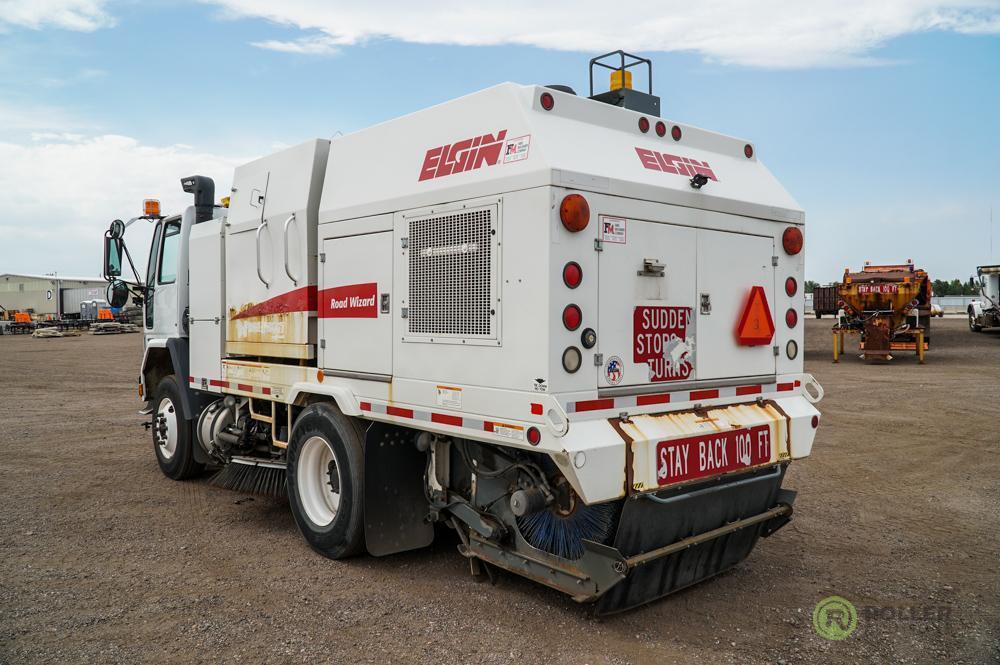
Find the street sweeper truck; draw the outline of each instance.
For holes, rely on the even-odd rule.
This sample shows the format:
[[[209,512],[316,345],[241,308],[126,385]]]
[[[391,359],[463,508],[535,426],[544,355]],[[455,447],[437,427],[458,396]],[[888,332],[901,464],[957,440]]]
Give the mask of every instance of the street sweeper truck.
[[[566,86],[500,85],[344,136],[309,141],[236,168],[230,195],[217,204],[212,179],[197,175],[181,180],[194,204],[177,215],[161,215],[155,200],[135,220],[115,221],[105,235],[105,268],[113,304],[137,297],[144,305],[145,344],[138,375],[157,461],[166,477],[183,481],[212,468],[218,485],[285,496],[307,544],[323,556],[386,555],[429,546],[439,523],[455,530],[459,551],[475,570],[499,568],[530,578],[608,613],[632,608],[710,577],[745,559],[758,541],[790,521],[795,493],[782,487],[789,465],[811,454],[823,390],[803,369],[803,211],[758,159],[755,144],[659,118],[659,97],[630,87],[631,73],[650,62],[618,51],[590,65],[612,70],[612,90],[581,96]],[[156,224],[144,278],[139,276],[124,240],[126,227],[139,219]]]

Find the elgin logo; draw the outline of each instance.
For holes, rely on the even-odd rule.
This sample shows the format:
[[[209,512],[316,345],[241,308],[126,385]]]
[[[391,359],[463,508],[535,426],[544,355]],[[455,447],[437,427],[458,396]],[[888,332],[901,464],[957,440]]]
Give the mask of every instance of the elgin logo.
[[[657,171],[690,177],[700,174],[714,181],[719,181],[708,163],[688,158],[636,147],[634,148],[644,168]]]
[[[462,140],[452,144],[429,149],[426,153],[418,180],[422,181],[480,168],[484,166],[492,166],[498,163],[507,132],[507,129],[499,131],[496,135],[486,134]]]

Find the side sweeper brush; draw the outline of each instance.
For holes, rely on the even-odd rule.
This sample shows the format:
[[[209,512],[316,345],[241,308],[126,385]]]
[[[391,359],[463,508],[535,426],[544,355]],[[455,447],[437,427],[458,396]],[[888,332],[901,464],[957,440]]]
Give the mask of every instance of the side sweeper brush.
[[[240,492],[280,498],[287,495],[286,473],[284,464],[259,460],[251,458],[235,457],[209,480],[210,484],[225,489],[234,490]]]

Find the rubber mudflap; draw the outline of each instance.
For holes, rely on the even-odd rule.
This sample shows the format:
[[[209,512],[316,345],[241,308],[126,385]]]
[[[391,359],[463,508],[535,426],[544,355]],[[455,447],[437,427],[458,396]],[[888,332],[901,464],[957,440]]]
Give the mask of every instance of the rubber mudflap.
[[[625,501],[614,545],[625,557],[634,556],[766,511],[775,506],[785,471],[784,466],[756,472],[752,476],[740,475],[725,483],[712,483],[686,488],[681,492],[660,494],[670,503],[664,504],[641,498]],[[749,555],[766,526],[766,522],[733,532],[632,569],[626,579],[614,586],[597,601],[596,614],[610,614],[630,609],[652,601],[713,576],[737,564]]]

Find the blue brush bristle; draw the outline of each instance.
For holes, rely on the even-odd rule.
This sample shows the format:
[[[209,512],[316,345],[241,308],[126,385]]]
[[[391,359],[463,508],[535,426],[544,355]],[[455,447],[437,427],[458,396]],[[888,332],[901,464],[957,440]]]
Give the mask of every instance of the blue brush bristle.
[[[604,543],[613,536],[617,523],[617,505],[612,503],[589,506],[580,505],[568,516],[557,515],[551,508],[517,518],[517,523],[523,538],[534,547],[567,559],[578,559],[584,555],[583,539]]]

